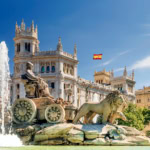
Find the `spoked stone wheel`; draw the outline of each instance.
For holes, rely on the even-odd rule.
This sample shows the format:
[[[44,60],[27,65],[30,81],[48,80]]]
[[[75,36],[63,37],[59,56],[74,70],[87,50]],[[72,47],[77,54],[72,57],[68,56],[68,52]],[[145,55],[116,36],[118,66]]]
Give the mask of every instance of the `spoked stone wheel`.
[[[37,111],[35,103],[31,100],[26,98],[21,98],[23,99],[17,99],[14,104],[12,108],[13,117],[13,121],[18,124],[28,123],[33,122],[31,121],[35,118]]]
[[[61,105],[57,104],[52,104],[48,106],[45,111],[45,116],[46,120],[50,123],[58,123],[63,122],[65,117],[65,113],[64,109]]]

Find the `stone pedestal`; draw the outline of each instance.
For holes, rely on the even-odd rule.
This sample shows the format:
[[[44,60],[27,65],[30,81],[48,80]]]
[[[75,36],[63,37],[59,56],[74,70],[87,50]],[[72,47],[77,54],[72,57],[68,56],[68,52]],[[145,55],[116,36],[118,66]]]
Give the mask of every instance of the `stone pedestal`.
[[[36,125],[20,127],[15,127],[15,131],[24,142],[25,144],[42,145],[91,145],[95,145],[120,146],[122,145],[127,146],[137,146],[141,145],[150,146],[150,139],[134,128],[130,127],[117,125],[118,126],[106,124],[108,125],[81,125],[79,124],[77,125],[65,123],[63,124],[48,124]],[[29,137],[31,136],[32,138]]]

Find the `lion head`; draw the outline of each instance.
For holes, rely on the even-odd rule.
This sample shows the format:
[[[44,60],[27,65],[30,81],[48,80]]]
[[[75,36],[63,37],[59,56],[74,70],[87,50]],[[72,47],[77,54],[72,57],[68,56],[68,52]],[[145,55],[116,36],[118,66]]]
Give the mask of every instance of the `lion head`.
[[[110,93],[106,96],[107,103],[108,102],[113,109],[114,105],[116,107],[120,107],[121,106],[126,107],[127,105],[126,101],[123,95],[124,94],[122,94],[118,91],[114,91]]]

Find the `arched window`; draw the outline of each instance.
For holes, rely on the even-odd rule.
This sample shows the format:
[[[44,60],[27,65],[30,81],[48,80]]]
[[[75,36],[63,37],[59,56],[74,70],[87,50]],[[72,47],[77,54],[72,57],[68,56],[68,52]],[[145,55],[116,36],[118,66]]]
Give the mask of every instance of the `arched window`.
[[[49,73],[50,71],[50,67],[48,65],[46,68],[46,72]]]
[[[20,43],[17,43],[17,51],[19,54],[20,50]]]
[[[43,65],[41,68],[41,73],[44,73],[45,71],[45,69]]]
[[[18,84],[16,85],[18,90],[20,89],[20,84]]]
[[[55,66],[52,66],[52,67],[51,71],[54,72],[55,72]]]
[[[29,52],[30,52],[30,43],[25,43],[25,50]]]

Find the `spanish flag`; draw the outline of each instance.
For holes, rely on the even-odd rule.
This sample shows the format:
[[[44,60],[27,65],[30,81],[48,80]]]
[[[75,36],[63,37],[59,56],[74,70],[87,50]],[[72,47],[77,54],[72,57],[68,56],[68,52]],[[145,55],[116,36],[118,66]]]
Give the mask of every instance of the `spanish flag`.
[[[102,59],[102,54],[94,54],[93,56],[93,60]]]

